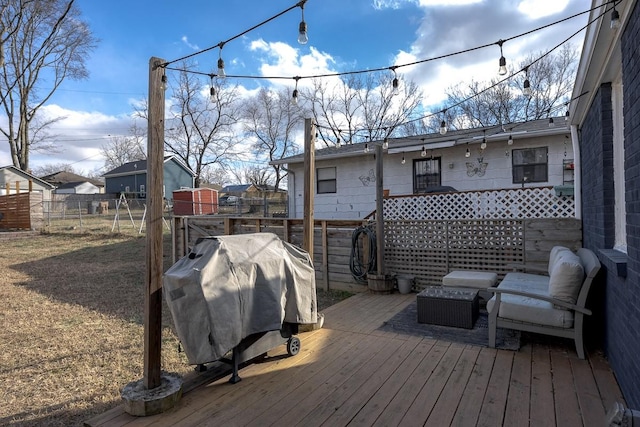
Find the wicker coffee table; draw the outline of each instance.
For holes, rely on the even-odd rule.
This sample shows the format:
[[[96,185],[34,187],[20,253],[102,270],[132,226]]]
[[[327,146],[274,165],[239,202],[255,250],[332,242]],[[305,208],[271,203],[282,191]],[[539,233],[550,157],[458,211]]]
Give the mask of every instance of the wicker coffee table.
[[[479,297],[477,289],[457,288],[445,288],[438,286],[431,286],[426,288],[417,295],[417,311],[418,323],[426,323],[472,329],[478,316]]]

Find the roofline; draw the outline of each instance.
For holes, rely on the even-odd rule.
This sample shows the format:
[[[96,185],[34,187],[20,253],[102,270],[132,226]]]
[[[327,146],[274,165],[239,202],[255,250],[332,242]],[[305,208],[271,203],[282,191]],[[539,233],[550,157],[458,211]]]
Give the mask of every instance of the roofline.
[[[407,151],[415,151],[420,149],[424,146],[427,150],[431,150],[430,145],[440,145],[445,142],[451,141],[454,143],[448,147],[437,147],[432,149],[447,148],[454,147],[460,145],[473,144],[482,142],[483,137],[488,141],[495,141],[508,140],[509,136],[511,135],[517,138],[524,138],[528,139],[543,136],[550,136],[561,135],[570,133],[570,129],[564,125],[566,119],[564,117],[555,117],[562,120],[561,124],[547,129],[520,131],[515,130],[511,131],[500,132],[496,134],[484,136],[479,134],[482,130],[498,127],[478,128],[473,130],[474,135],[469,137],[453,138],[445,136],[437,137],[431,139],[427,142],[415,136],[399,138],[394,141],[394,146],[390,152],[392,154],[401,152],[403,148]],[[360,151],[341,152],[324,155],[316,153],[316,159],[328,160],[353,157],[368,156],[372,156],[376,153],[372,149],[367,153]],[[270,165],[278,165],[304,163],[304,157],[294,159],[290,157],[269,162]],[[379,140],[368,143],[372,145],[382,144],[384,142]],[[472,130],[466,130],[471,133]]]
[[[169,155],[163,160],[163,164],[167,163],[168,161],[173,159],[178,164],[184,169],[195,177],[195,172],[190,168],[179,158],[175,155]],[[147,174],[147,168],[144,169],[141,169],[133,171],[128,172],[124,172],[113,174],[105,174],[101,176],[106,177],[113,177],[128,176],[140,174]],[[134,163],[142,160],[137,160],[139,161],[127,162],[128,163]],[[144,159],[146,163],[149,159]]]
[[[31,179],[47,186],[51,189],[55,189],[55,186],[29,173],[24,171],[13,165],[6,165],[8,166],[0,167],[0,169],[5,169],[9,168],[13,169],[19,173],[26,175]]]

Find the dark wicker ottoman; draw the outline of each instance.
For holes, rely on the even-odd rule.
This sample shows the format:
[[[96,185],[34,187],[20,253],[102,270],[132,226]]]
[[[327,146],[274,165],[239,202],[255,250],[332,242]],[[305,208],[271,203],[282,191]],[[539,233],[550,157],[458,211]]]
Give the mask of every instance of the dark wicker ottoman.
[[[426,323],[472,329],[478,316],[478,309],[479,303],[478,290],[473,289],[449,288],[443,288],[439,286],[432,286],[426,288],[417,295],[417,311],[418,323]]]

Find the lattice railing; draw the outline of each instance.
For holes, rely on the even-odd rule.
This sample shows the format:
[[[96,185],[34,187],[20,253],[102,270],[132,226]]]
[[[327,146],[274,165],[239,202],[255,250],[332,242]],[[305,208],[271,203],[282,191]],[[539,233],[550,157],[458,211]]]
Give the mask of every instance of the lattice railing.
[[[549,187],[532,188],[486,191],[478,191],[402,196],[384,198],[384,214],[385,220],[407,219],[416,220],[464,219],[486,219],[490,218],[505,219],[554,218],[571,218],[575,216],[575,205],[573,197],[555,195],[553,188]]]
[[[524,260],[524,224],[522,220],[491,219],[493,220],[455,220],[447,221],[413,220],[385,220],[385,268],[394,274],[413,275],[418,286],[441,284],[442,277],[452,270],[465,269],[496,272],[501,278],[508,272],[513,264],[522,264]]]

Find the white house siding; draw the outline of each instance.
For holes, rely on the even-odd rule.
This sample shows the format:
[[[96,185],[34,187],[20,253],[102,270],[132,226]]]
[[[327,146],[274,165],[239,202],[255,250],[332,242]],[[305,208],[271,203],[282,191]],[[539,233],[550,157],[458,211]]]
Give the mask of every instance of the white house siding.
[[[29,191],[29,179],[25,176],[15,172],[11,169],[0,169],[0,195],[12,194],[16,194],[16,183],[18,183],[19,193],[25,193]],[[39,183],[39,180],[32,180],[32,191],[42,193],[43,200],[51,200],[51,189]],[[7,193],[7,184],[9,186],[9,190]]]
[[[572,158],[571,140],[562,135],[520,139],[515,135],[513,145],[509,146],[506,141],[490,141],[482,154],[483,162],[488,164],[484,176],[468,176],[466,162],[477,163],[479,143],[434,150],[433,157],[441,157],[441,183],[455,188],[460,191],[520,188],[522,184],[513,184],[511,150],[516,149],[542,147],[548,147],[548,182],[526,184],[527,187],[550,186],[561,185],[563,181],[563,164],[566,140],[567,159]],[[316,194],[314,201],[314,215],[316,219],[360,219],[375,210],[375,199],[376,191],[374,149],[367,154],[363,152],[361,156],[323,160],[321,156],[316,157],[316,168],[336,167],[337,189],[336,194]],[[413,159],[422,159],[420,151],[404,152],[405,164],[400,163],[404,153],[384,154],[383,166],[384,172],[384,189],[388,189],[391,196],[413,194]],[[302,163],[295,163],[288,166],[294,173],[295,184],[288,186],[289,190],[295,189],[295,195],[290,202],[291,217],[303,218],[303,204],[304,172]],[[468,147],[472,155],[466,159],[465,154]],[[427,156],[432,156],[429,150]]]
[[[59,188],[55,190],[56,193],[61,194],[95,194],[100,193],[100,188],[88,182],[84,182],[72,188]]]

